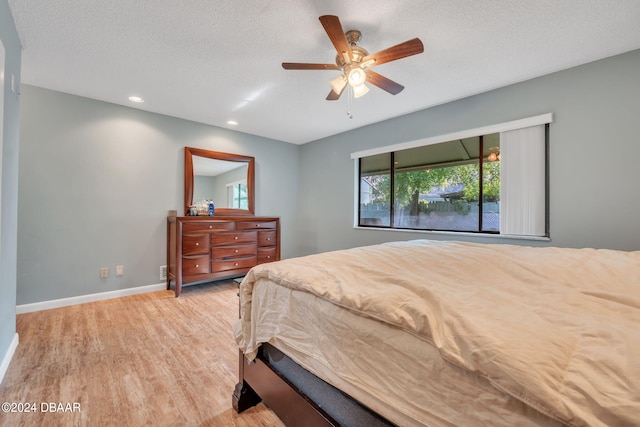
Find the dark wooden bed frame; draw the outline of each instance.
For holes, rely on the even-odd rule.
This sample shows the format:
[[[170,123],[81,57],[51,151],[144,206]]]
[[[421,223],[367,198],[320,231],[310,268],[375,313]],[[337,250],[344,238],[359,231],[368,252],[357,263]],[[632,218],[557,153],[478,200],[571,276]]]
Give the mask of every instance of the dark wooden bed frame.
[[[232,396],[232,407],[239,413],[263,401],[287,426],[297,426],[322,427],[348,425],[365,425],[369,427],[394,425],[342,392],[295,364],[276,348],[268,344],[263,344],[255,360],[249,364],[243,354],[239,353],[239,381]],[[293,381],[278,367],[273,362],[274,358],[284,359],[298,371],[298,379]],[[316,387],[315,395],[323,396],[323,402],[317,403],[305,390]]]

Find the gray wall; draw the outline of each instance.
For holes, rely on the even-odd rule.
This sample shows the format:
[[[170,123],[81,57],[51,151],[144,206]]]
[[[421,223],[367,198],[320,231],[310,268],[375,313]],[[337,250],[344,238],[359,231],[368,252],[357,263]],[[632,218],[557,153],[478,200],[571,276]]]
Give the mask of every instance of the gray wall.
[[[23,304],[160,283],[158,266],[166,264],[166,214],[169,209],[183,210],[183,147],[188,146],[251,156],[256,158],[256,215],[272,215],[281,217],[282,235],[282,257],[291,257],[297,253],[296,228],[298,157],[298,146],[116,105],[25,85],[22,89],[18,221],[17,304]],[[99,279],[99,267],[110,267],[110,278]],[[124,265],[124,276],[115,276],[115,265]]]
[[[4,91],[3,118],[3,132],[0,142],[2,164],[0,170],[1,175],[0,202],[0,342],[0,363],[3,359],[16,333],[16,261],[18,181],[18,164],[19,98],[17,94],[10,91],[10,75],[14,74],[16,83],[20,81],[21,61],[21,47],[17,32],[6,0],[0,0],[0,37],[5,50],[5,68]]]
[[[301,255],[388,241],[425,238],[571,247],[587,247],[640,250],[640,192],[637,187],[640,180],[640,142],[640,50],[628,53],[414,113],[304,145],[300,152],[300,187],[299,246]],[[554,114],[554,121],[550,126],[550,220],[551,242],[536,242],[477,237],[353,229],[353,161],[349,158],[352,152],[514,120],[550,112]]]

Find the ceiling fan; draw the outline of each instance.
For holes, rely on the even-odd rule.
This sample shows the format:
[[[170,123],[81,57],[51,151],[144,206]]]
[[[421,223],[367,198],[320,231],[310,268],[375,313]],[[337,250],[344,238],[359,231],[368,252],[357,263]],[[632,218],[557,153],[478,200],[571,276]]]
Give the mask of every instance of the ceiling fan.
[[[332,89],[326,99],[331,100],[338,100],[348,84],[352,89],[354,97],[357,98],[367,93],[369,89],[364,83],[368,82],[394,95],[402,91],[405,87],[369,69],[371,67],[424,52],[424,46],[418,37],[370,55],[365,49],[356,45],[361,37],[360,31],[352,30],[344,32],[338,16],[322,15],[319,19],[337,52],[335,64],[303,63],[282,62],[283,68],[289,70],[335,70],[342,71],[342,74],[330,82]]]

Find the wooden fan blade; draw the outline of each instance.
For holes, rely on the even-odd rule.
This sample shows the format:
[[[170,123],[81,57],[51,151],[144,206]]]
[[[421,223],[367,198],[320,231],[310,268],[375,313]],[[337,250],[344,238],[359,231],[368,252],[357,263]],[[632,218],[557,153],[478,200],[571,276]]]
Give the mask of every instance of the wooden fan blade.
[[[326,100],[332,101],[337,100],[340,98],[342,91],[339,93],[337,93],[333,90],[332,89],[326,98]]]
[[[424,47],[419,38],[415,38],[383,50],[376,53],[365,56],[362,60],[362,63],[372,59],[376,61],[369,66],[379,65],[384,63],[389,62],[410,56],[424,52]]]
[[[306,63],[295,63],[286,62],[282,63],[282,68],[289,70],[340,70],[342,69],[335,64],[328,64]]]
[[[319,19],[331,41],[339,54],[342,55],[346,52],[350,61],[353,56],[352,51],[338,17],[331,15],[324,15],[319,17]]]
[[[368,82],[384,90],[393,95],[396,95],[404,89],[404,86],[401,85],[373,71],[369,70],[365,70],[367,83]]]

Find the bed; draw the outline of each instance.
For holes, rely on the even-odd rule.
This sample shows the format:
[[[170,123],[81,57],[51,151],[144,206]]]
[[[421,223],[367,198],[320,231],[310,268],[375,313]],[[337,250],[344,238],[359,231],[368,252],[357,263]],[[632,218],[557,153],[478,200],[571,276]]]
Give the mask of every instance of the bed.
[[[234,407],[240,412],[262,399],[289,425],[349,425],[450,426],[473,425],[512,426],[640,426],[640,252],[561,248],[418,240],[382,244],[307,256],[254,267],[240,284],[240,317],[233,329],[240,351],[240,380],[233,397]],[[351,410],[334,401],[342,399],[357,407],[355,421],[338,419]],[[336,398],[317,402],[336,392]]]

